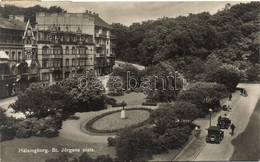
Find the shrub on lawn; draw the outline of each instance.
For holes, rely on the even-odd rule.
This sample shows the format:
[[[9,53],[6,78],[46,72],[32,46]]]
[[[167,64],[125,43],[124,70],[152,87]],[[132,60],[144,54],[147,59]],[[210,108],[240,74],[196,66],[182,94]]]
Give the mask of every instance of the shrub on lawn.
[[[110,137],[107,138],[108,143],[108,147],[113,146],[117,145],[116,144],[116,138]]]
[[[142,106],[157,106],[157,103],[155,102],[142,102]]]
[[[117,100],[113,98],[108,97],[107,96],[105,101],[107,104],[114,105],[116,104]]]
[[[17,129],[16,134],[18,138],[27,138],[31,136],[46,137],[54,137],[58,136],[58,129],[60,128],[60,124],[58,121],[57,123],[54,117],[47,116],[49,117],[47,117],[38,119],[36,118],[28,118],[24,120],[17,124],[16,123],[16,127]]]
[[[12,126],[2,126],[1,125],[0,130],[1,141],[10,140],[14,139],[14,138],[16,134],[16,129]]]

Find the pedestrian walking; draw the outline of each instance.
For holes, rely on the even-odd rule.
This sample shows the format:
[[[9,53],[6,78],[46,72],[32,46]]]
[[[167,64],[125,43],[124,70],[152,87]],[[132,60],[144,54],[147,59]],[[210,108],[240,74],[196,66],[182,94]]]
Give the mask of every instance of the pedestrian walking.
[[[229,96],[229,100],[230,102],[232,98],[232,94],[230,92]]]
[[[198,138],[200,134],[201,130],[200,132],[200,126],[196,126],[195,129],[195,136]]]
[[[247,97],[247,95],[248,95],[246,90],[244,90],[244,96]]]
[[[236,128],[234,124],[232,123],[230,127],[231,129],[231,135],[235,134],[234,133],[235,128]]]
[[[243,87],[240,91],[242,93],[239,95],[243,95],[244,91]]]

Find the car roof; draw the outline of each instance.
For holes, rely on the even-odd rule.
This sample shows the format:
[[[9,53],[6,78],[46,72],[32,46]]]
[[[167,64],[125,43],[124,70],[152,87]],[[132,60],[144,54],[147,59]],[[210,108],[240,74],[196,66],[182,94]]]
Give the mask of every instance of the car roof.
[[[207,129],[209,130],[218,131],[220,130],[220,127],[216,126],[211,126]]]

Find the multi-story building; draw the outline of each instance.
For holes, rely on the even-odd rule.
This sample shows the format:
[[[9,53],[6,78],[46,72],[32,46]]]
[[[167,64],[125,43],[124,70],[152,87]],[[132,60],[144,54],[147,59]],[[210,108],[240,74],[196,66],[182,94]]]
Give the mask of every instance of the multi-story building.
[[[0,68],[1,76],[0,81],[1,93],[5,91],[8,96],[18,91],[23,90],[32,82],[41,81],[43,85],[52,84],[65,78],[79,74],[84,74],[91,70],[96,76],[107,74],[112,71],[115,60],[115,42],[114,44],[115,38],[112,33],[113,29],[96,14],[89,11],[84,12],[86,13],[64,13],[60,14],[54,13],[38,13],[36,16],[36,25],[33,29],[29,21],[25,23],[23,15],[10,15],[9,19],[1,18],[0,16],[0,66],[5,68]]]
[[[97,14],[87,11],[84,13],[59,13],[61,14],[53,13],[38,13],[36,16],[37,46],[38,44],[38,62],[40,66],[40,80],[46,83],[52,83],[77,74],[83,74],[88,71],[92,71],[97,75],[102,75],[110,73],[114,64],[115,58],[114,49],[115,45],[112,41],[116,38],[111,33],[112,28],[97,15]]]
[[[9,96],[17,91],[22,90],[26,88],[30,82],[38,81],[36,58],[37,54],[36,45],[36,41],[33,35],[33,32],[31,27],[29,21],[27,23],[23,22],[23,15],[10,15],[9,19],[0,18],[0,50],[2,57],[6,54],[8,62],[0,62],[2,68],[1,71],[1,76],[0,80],[1,86],[1,92],[9,92],[7,93],[2,93]]]

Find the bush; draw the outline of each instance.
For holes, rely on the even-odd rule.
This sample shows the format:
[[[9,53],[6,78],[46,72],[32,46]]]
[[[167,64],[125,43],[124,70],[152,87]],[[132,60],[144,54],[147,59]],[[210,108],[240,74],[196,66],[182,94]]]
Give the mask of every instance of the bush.
[[[46,137],[54,137],[58,136],[58,130],[61,126],[59,121],[58,123],[55,119],[55,118],[49,116],[47,117],[38,119],[36,118],[28,118],[22,121],[16,125],[17,130],[16,133],[17,137],[20,138],[27,138],[31,136]]]
[[[107,96],[105,101],[107,104],[114,105],[116,104],[117,100],[113,98],[108,97]]]
[[[142,102],[142,106],[157,106],[157,103],[155,102]]]
[[[113,146],[117,145],[116,144],[116,138],[110,137],[107,138],[108,143],[108,147]]]
[[[97,157],[95,161],[98,162],[113,162],[113,159],[108,155],[101,155],[97,156]]]
[[[123,105],[126,106],[128,105],[126,103],[122,104],[124,103],[114,103],[116,104],[112,105],[112,107],[123,107]]]
[[[2,126],[1,125],[0,130],[1,141],[10,140],[14,139],[14,138],[16,134],[16,129],[12,126]]]

